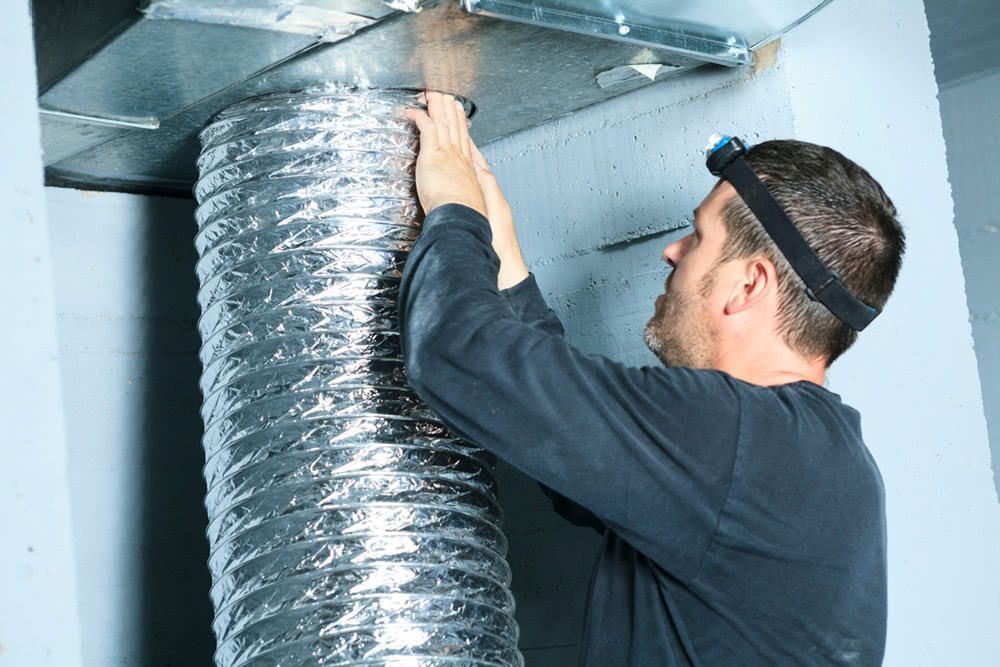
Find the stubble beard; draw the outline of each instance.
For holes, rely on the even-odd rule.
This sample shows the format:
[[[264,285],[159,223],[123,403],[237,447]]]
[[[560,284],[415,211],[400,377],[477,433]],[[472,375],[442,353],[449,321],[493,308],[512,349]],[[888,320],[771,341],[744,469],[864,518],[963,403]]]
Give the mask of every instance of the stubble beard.
[[[662,307],[648,322],[643,333],[644,340],[648,348],[668,367],[708,368],[711,364],[715,333],[705,320],[703,304],[704,298],[711,291],[713,275],[709,274],[703,279],[697,294],[689,295],[672,288],[671,281],[667,283],[666,295]]]

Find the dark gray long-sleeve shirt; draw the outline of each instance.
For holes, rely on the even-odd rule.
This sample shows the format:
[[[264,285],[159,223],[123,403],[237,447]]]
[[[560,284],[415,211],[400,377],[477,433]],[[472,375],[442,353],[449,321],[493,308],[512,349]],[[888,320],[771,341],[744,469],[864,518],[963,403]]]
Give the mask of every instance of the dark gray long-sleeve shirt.
[[[861,437],[859,414],[826,389],[806,381],[767,388],[748,384],[719,371],[656,367],[633,368],[572,348],[531,279],[502,294],[496,288],[498,265],[487,220],[467,207],[449,204],[431,213],[407,263],[400,294],[401,329],[410,384],[452,429],[500,457],[592,515],[607,528],[592,580],[582,644],[581,664],[596,667],[682,665],[878,665],[883,657],[886,622],[886,544],[883,488],[878,470]]]

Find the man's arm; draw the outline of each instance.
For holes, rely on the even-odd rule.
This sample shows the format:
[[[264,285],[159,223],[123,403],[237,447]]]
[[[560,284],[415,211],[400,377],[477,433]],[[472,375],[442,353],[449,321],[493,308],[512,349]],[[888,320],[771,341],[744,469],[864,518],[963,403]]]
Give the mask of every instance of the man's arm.
[[[521,321],[541,331],[560,336],[564,335],[564,329],[558,317],[545,301],[532,274],[518,283],[500,292],[515,316]],[[600,533],[604,532],[605,526],[594,514],[550,489],[543,484],[538,484],[549,499],[555,512],[568,522],[578,526],[592,528]],[[500,256],[502,275],[504,258]]]
[[[515,318],[497,289],[498,259],[492,248],[489,222],[475,211],[460,205],[445,205],[431,213],[407,263],[401,287],[400,314],[405,358],[411,385],[451,428],[590,512],[634,546],[680,578],[693,575],[713,535],[731,477],[739,436],[739,402],[733,380],[722,373],[684,369],[632,368],[573,349],[561,336],[542,331]]]
[[[528,274],[522,263],[509,263],[503,276],[496,252],[507,252],[513,228],[484,217],[483,171],[459,106],[448,96],[428,92],[428,112],[411,108],[407,113],[420,129],[421,147],[417,165],[418,196],[427,216],[422,234],[410,255],[400,288],[400,318],[404,355],[411,385],[453,430],[506,460],[557,493],[590,510],[619,535],[678,578],[693,577],[713,537],[733,473],[739,441],[740,404],[736,381],[723,373],[685,369],[629,368],[602,357],[584,354],[568,345],[562,336],[529,325],[515,318],[498,291],[506,279],[515,284]]]
[[[565,333],[562,324],[555,313],[544,300],[533,275],[529,273],[518,241],[511,209],[496,179],[485,158],[474,144],[470,142],[470,152],[476,171],[477,178],[482,191],[492,234],[492,245],[500,261],[498,277],[498,287],[511,310],[517,319],[542,331],[561,336]],[[605,532],[605,526],[593,513],[557,493],[539,482],[541,489],[549,499],[554,511],[561,517],[574,525],[591,528],[600,533]]]

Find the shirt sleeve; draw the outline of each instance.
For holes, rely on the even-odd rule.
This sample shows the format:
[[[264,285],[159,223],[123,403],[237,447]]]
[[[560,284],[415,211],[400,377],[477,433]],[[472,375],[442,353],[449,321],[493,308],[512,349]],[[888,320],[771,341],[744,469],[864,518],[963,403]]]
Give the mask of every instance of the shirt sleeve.
[[[558,317],[545,301],[533,273],[516,285],[500,292],[515,316],[521,321],[543,331],[562,336],[564,329]],[[554,511],[565,520],[580,527],[589,527],[600,533],[604,532],[605,526],[594,514],[540,483],[540,487],[550,501]]]
[[[590,511],[635,548],[681,580],[695,576],[714,534],[730,483],[739,442],[740,396],[735,379],[721,372],[675,368],[634,368],[574,349],[561,335],[529,325],[515,316],[496,286],[499,261],[492,249],[488,221],[478,213],[461,205],[448,205],[433,211],[410,255],[400,288],[400,321],[406,367],[411,386],[449,427],[510,463],[560,495]]]
[[[543,331],[561,336],[564,334],[564,327],[555,312],[549,307],[541,293],[534,275],[529,273],[529,276],[516,285],[500,292],[503,296],[515,317],[521,321]]]

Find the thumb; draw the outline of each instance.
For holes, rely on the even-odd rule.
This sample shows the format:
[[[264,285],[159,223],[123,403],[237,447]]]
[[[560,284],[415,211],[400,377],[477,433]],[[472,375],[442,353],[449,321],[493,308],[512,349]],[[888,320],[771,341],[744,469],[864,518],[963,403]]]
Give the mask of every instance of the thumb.
[[[480,185],[491,219],[497,217],[510,218],[509,205],[499,185],[498,181],[478,147],[470,140],[470,150],[475,168],[477,179]]]
[[[470,142],[470,147],[471,155],[475,169],[476,176],[484,195],[488,202],[491,200],[496,200],[500,194],[498,182],[495,175],[490,168],[485,158],[476,146]]]
[[[484,171],[490,173],[492,176],[488,163],[474,142],[469,142],[472,159],[477,172]]]
[[[476,176],[487,203],[494,202],[498,203],[504,200],[498,181],[495,175],[485,163],[474,162]]]

